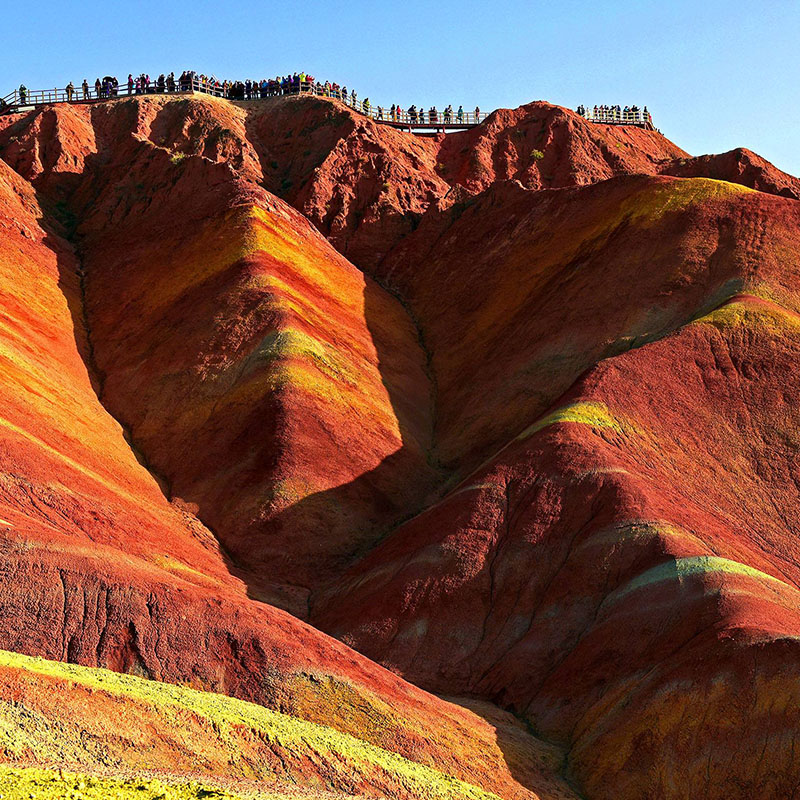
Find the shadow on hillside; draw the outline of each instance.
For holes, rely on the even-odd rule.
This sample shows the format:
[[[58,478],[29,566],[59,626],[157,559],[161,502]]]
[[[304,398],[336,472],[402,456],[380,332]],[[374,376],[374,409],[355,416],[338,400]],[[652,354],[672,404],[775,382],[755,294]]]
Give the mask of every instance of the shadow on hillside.
[[[229,564],[231,572],[245,581],[251,598],[285,608],[296,616],[309,618],[312,590],[323,588],[369,551],[395,527],[421,510],[428,496],[441,480],[441,473],[430,463],[433,443],[433,390],[429,384],[409,392],[408,353],[396,350],[386,332],[385,291],[368,278],[364,285],[364,318],[375,348],[381,379],[398,424],[402,445],[373,468],[345,484],[309,495],[271,520],[266,535],[274,544],[274,563],[249,564],[246,553],[233,554]],[[58,283],[70,310],[75,343],[100,402],[103,394],[103,377],[97,369],[87,317],[85,286],[75,234],[76,222],[70,211],[68,199],[82,177],[76,175],[52,176],[46,191],[38,192],[43,213],[41,224],[46,233],[45,244],[57,255]],[[540,783],[520,754],[525,739],[499,725],[496,739],[516,780],[535,791]],[[151,466],[128,435],[132,450],[141,464],[156,478],[169,500],[168,483]],[[323,563],[313,543],[324,540],[342,540],[327,563]],[[277,565],[288,543],[299,543],[300,563]],[[415,338],[404,343],[423,365],[426,360],[421,342]],[[298,586],[290,579],[294,570],[304,570],[307,589]],[[198,503],[198,517],[205,522],[209,512],[197,498],[187,497],[188,502]],[[419,403],[427,401],[425,412],[420,415]],[[222,547],[229,545],[222,536]]]
[[[442,696],[443,700],[474,714],[494,729],[495,743],[500,752],[512,779],[522,788],[535,793],[538,798],[580,798],[580,794],[567,778],[567,751],[564,746],[543,738],[524,720],[488,701],[468,698]]]
[[[382,460],[379,465],[345,484],[310,495],[282,512],[272,521],[271,532],[280,543],[299,536],[308,538],[319,535],[345,536],[356,528],[358,536],[325,566],[314,560],[313,550],[307,551],[306,560],[316,571],[317,582],[309,595],[287,584],[271,582],[250,570],[234,567],[233,572],[247,582],[249,597],[280,607],[315,624],[315,614],[325,601],[325,591],[347,569],[366,555],[386,536],[429,504],[434,491],[442,485],[443,473],[419,456],[431,454],[433,443],[433,390],[431,386],[426,442],[419,442],[419,426],[412,423],[415,399],[403,388],[403,371],[397,364],[399,354],[389,347],[384,334],[385,323],[381,315],[383,289],[367,278],[364,289],[364,314],[377,354],[381,377],[399,426],[402,439],[401,448]],[[497,745],[512,777],[520,787],[544,796],[573,797],[572,790],[562,777],[565,761],[564,750],[537,737],[519,720],[488,701],[444,698],[473,712],[495,728]],[[425,356],[421,342],[416,342],[421,356]]]
[[[362,557],[393,529],[419,512],[443,478],[432,457],[433,425],[433,389],[426,369],[426,357],[413,324],[409,325],[408,335],[397,342],[397,331],[387,331],[388,320],[384,319],[387,293],[371,279],[366,278],[363,292],[364,316],[376,353],[381,379],[400,433],[401,446],[374,467],[346,483],[307,496],[268,519],[260,535],[265,545],[265,558],[258,565],[248,560],[248,554],[233,550],[235,574],[247,582],[251,598],[277,606],[305,619],[309,619],[314,595],[319,595],[351,565]],[[307,431],[317,436],[326,436],[326,420],[308,419]],[[368,429],[357,446],[366,448],[383,446],[380,441],[370,441]],[[417,360],[418,372],[409,371],[408,358]],[[343,442],[348,431],[337,431]]]
[[[439,480],[438,472],[429,464],[432,436],[432,400],[430,386],[411,386],[403,360],[414,350],[421,366],[426,361],[412,324],[408,326],[411,340],[401,342],[404,352],[397,352],[390,339],[398,340],[381,317],[386,304],[386,292],[369,279],[365,279],[363,294],[364,316],[377,356],[378,369],[400,432],[401,446],[369,471],[342,485],[310,495],[246,531],[238,542],[222,528],[216,508],[209,507],[208,499],[181,490],[181,499],[197,509],[197,517],[217,536],[231,572],[246,583],[252,598],[284,608],[299,617],[308,618],[310,593],[336,578],[346,567],[369,550],[387,532],[420,509],[427,495]],[[99,190],[85,184],[107,162],[106,142],[99,143],[99,152],[87,155],[81,173],[44,172],[33,184],[42,214],[40,223],[46,234],[45,244],[57,255],[58,283],[71,315],[74,340],[97,397],[104,406],[104,375],[98,366],[87,298],[87,281],[81,264],[80,205]],[[252,407],[254,423],[242,432],[250,441],[245,445],[258,450],[257,468],[267,475],[280,442],[269,443],[269,427],[263,417],[264,408]],[[118,421],[137,460],[152,475],[169,501],[172,497],[171,476],[163,474],[162,465],[150,463],[146,448],[141,448],[123,416],[106,406],[110,414]],[[308,420],[308,434],[326,436],[325,421]],[[190,289],[185,300],[189,308],[200,308]],[[367,441],[367,445],[385,453],[385,443]],[[60,156],[56,148],[49,153],[50,161]],[[419,423],[420,405],[425,405],[423,422]],[[354,435],[355,447],[364,444]],[[222,293],[222,286],[211,289]]]

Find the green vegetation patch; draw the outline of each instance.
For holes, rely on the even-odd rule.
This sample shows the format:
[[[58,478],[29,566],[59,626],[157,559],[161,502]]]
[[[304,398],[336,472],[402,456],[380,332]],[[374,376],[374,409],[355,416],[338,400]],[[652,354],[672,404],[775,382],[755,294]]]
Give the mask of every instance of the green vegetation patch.
[[[438,771],[331,728],[267,709],[259,705],[210,692],[204,692],[101,669],[62,663],[0,650],[0,667],[17,669],[75,683],[93,690],[143,703],[168,716],[176,710],[187,710],[205,721],[224,738],[231,736],[236,728],[243,728],[258,732],[266,742],[297,754],[300,759],[310,750],[346,764],[357,774],[361,765],[365,774],[383,772],[404,787],[411,796],[447,800],[497,800],[496,796]]]
[[[168,783],[156,778],[122,778],[81,774],[41,768],[17,768],[0,764],[0,796],[5,800],[61,800],[66,797],[75,800],[194,800],[205,798],[209,800],[238,800],[243,796],[197,783]],[[259,793],[255,796],[250,792],[249,797],[256,797],[260,800],[280,800],[284,795]]]

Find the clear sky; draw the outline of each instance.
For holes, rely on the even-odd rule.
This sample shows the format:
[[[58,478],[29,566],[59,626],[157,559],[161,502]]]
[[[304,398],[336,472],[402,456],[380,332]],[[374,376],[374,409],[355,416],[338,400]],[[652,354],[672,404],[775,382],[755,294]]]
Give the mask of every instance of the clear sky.
[[[32,90],[115,74],[122,80],[130,71],[156,73],[189,68],[227,78],[267,77],[299,70],[346,85],[379,105],[458,105],[489,110],[541,99],[570,107],[608,103],[647,105],[663,133],[692,154],[720,152],[742,145],[755,150],[786,171],[800,176],[800,0],[604,0],[515,0],[508,2],[381,0],[338,2],[192,2],[68,3],[41,0],[3,4],[3,41],[0,47],[0,97],[24,82]]]

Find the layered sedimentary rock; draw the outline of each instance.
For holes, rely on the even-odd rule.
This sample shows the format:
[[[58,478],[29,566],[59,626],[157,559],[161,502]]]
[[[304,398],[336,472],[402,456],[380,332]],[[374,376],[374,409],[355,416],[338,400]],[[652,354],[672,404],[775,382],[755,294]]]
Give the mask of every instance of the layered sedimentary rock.
[[[702,156],[695,158],[679,158],[663,165],[662,174],[684,177],[704,177],[735,182],[768,193],[775,194],[793,199],[800,199],[800,180],[777,169],[763,158],[743,147],[723,154]]]
[[[99,152],[83,184],[58,169],[33,173],[39,197],[25,180],[3,163],[3,305],[6,322],[4,455],[2,643],[11,650],[183,684],[256,702],[301,720],[317,722],[452,777],[512,796],[532,796],[506,764],[515,762],[495,744],[495,726],[480,715],[426,694],[262,600],[281,570],[250,572],[236,565],[216,536],[198,518],[199,504],[176,495],[170,488],[178,480],[153,466],[160,452],[144,453],[135,443],[137,437],[148,446],[147,425],[137,417],[124,429],[100,403],[113,397],[94,331],[90,294],[105,276],[79,261],[63,234],[74,229],[84,201],[101,216],[110,212],[100,196],[82,199],[106,181],[113,187],[125,172],[121,164],[101,173],[106,154]],[[233,291],[261,290],[262,313],[278,320],[308,301],[301,293],[324,278],[351,291],[343,304],[357,333],[365,282],[295,212],[261,193],[262,209],[244,193],[223,199],[222,256],[207,272],[186,270],[178,294],[190,292],[197,282],[227,271]],[[281,329],[268,328],[228,375],[246,381],[247,366],[272,370],[260,388],[268,405],[282,382],[288,391],[310,387],[337,412],[384,421],[387,390],[369,359],[378,359],[368,334],[338,334],[347,346],[337,362],[362,373],[344,383],[362,403],[342,402],[337,383],[326,392],[326,362],[314,372],[322,346],[289,325]],[[153,265],[165,281],[159,291],[140,283],[140,297],[121,297],[125,273],[106,279],[107,302],[117,324],[106,324],[132,350],[137,343],[125,325],[144,335],[147,309],[173,299],[180,263],[166,259]],[[203,353],[190,370],[200,386],[208,377],[210,401],[198,389],[195,409],[179,407],[176,387],[161,396],[169,412],[195,420],[188,433],[200,443],[202,425],[215,401],[213,377],[226,369],[219,361],[203,372]],[[261,235],[272,249],[260,277],[244,253]],[[547,768],[540,771],[542,786],[560,785],[553,774],[561,756],[542,745]],[[109,362],[126,378],[126,348],[109,337]],[[170,337],[168,323],[145,346],[187,347],[187,339]],[[244,406],[243,419],[266,416],[233,392],[220,392],[233,409]],[[362,462],[376,459],[362,444],[338,440],[340,448]],[[401,446],[395,418],[380,443],[390,455]],[[110,207],[120,223],[138,202],[135,193]],[[313,481],[312,468],[331,469],[331,455],[307,464],[298,480]],[[276,447],[263,426],[236,435]],[[281,285],[281,271],[291,267],[306,271],[294,287]],[[165,380],[164,374],[147,370],[133,393],[145,399],[149,379]],[[540,746],[510,722],[509,737],[521,747]],[[325,257],[304,258],[294,242],[307,238]],[[54,750],[23,751],[25,758],[58,763]],[[183,466],[200,466],[200,450],[186,445]],[[134,141],[128,148],[145,147],[145,161],[165,155],[150,144]],[[198,257],[201,265],[212,248],[199,229]],[[227,168],[198,159],[196,168],[231,174]],[[272,333],[287,339],[289,346],[269,351]],[[278,481],[256,471],[257,481],[269,491]],[[51,710],[41,715],[57,728],[65,723]],[[150,767],[170,770],[169,758],[157,757]],[[311,785],[333,785],[324,775],[314,780],[297,776]],[[297,599],[286,588],[278,599],[288,606]],[[97,233],[99,240],[115,235],[113,225]],[[359,384],[369,380],[372,394],[357,393]],[[152,400],[148,397],[140,416],[146,422]],[[378,783],[363,780],[364,788],[378,792]],[[406,363],[398,358],[398,379],[402,380]],[[85,241],[90,241],[91,216],[87,215]],[[370,499],[380,490],[365,482]],[[388,296],[380,307],[397,308]],[[264,563],[254,548],[252,564]],[[247,485],[231,487],[247,496]],[[329,547],[333,536],[316,540]],[[23,703],[33,714],[33,697]],[[225,422],[216,429],[228,436]]]
[[[0,118],[0,392],[2,608],[0,647],[51,661],[0,656],[0,703],[13,770],[47,769],[60,759],[94,780],[123,781],[146,767],[197,780],[226,778],[225,791],[263,790],[406,797],[788,797],[800,779],[793,758],[798,616],[796,358],[800,344],[798,182],[748,151],[693,159],[655,131],[597,125],[545,102],[494,112],[483,125],[461,133],[424,138],[377,125],[333,100],[281,97],[250,104],[203,98],[146,97],[79,108],[60,106]],[[93,744],[111,735],[103,716],[123,720],[102,758]],[[185,720],[186,740],[175,739],[174,720]],[[20,787],[47,777],[19,773]]]

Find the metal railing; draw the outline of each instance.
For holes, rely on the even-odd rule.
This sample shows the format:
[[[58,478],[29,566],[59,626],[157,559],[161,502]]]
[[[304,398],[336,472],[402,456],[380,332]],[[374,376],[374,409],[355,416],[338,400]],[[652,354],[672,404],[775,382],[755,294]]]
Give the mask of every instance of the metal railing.
[[[630,125],[654,129],[652,116],[648,110],[635,107],[631,108],[607,107],[598,107],[586,108],[580,107],[577,113],[589,121],[602,124],[619,125]]]
[[[476,108],[475,111],[440,110],[434,109],[410,111],[373,104],[367,98],[359,99],[353,92],[347,93],[340,87],[326,83],[303,81],[291,81],[280,83],[276,81],[267,81],[252,84],[249,96],[243,84],[226,85],[213,80],[194,77],[191,90],[239,101],[244,101],[286,95],[308,95],[340,99],[352,108],[377,122],[403,127],[424,127],[429,128],[454,127],[469,127],[479,124],[490,115]]]
[[[134,82],[113,86],[61,88],[15,91],[0,99],[0,112],[56,103],[90,103],[133,96],[158,95],[174,95],[198,92],[237,101],[247,101],[287,95],[308,95],[339,99],[353,109],[377,122],[404,128],[426,128],[430,129],[461,128],[475,126],[487,118],[488,114],[477,109],[473,111],[428,109],[411,111],[372,104],[366,99],[359,99],[355,93],[345,93],[339,87],[327,84],[304,82],[292,82],[281,84],[275,81],[251,84],[250,93],[246,91],[244,84],[229,84],[195,76],[190,79],[178,80],[169,85],[151,81],[149,85],[139,86]]]
[[[406,129],[418,128],[438,130],[473,127],[486,119],[488,114],[477,109],[469,111],[446,109],[406,110],[372,104],[368,99],[358,99],[354,92],[347,93],[335,84],[295,80],[252,82],[248,91],[245,83],[224,83],[202,76],[192,75],[162,83],[153,80],[144,85],[134,81],[119,85],[84,86],[21,91],[17,89],[0,99],[0,113],[55,103],[87,103],[141,95],[203,93],[236,101],[248,101],[288,95],[309,95],[339,99],[353,109],[379,123]],[[587,121],[603,124],[637,126],[654,130],[651,114],[646,109],[602,106],[589,108],[581,106],[577,112]]]
[[[72,103],[95,102],[140,94],[160,92],[155,87],[151,86],[149,91],[137,91],[134,87],[130,89],[126,83],[117,87],[109,87],[98,90],[94,87],[84,89],[80,86],[73,89],[59,88],[21,91],[17,89],[2,99],[6,106],[0,105],[0,108],[17,109],[57,103]],[[169,94],[177,94],[190,92],[191,88],[181,90],[177,87]]]

